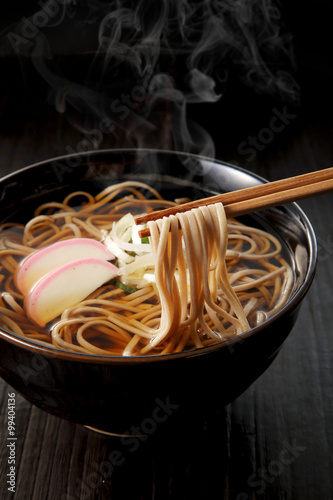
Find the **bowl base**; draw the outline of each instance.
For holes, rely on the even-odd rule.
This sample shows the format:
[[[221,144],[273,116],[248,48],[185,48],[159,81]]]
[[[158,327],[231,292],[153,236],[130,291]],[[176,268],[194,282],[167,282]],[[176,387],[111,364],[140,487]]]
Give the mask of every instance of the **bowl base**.
[[[91,426],[85,425],[84,426],[85,428],[89,430],[97,433],[102,434],[106,436],[115,437],[120,437],[118,438],[125,437],[133,437],[142,438],[147,436],[144,434],[135,434],[121,433],[105,431],[106,430],[96,428]]]

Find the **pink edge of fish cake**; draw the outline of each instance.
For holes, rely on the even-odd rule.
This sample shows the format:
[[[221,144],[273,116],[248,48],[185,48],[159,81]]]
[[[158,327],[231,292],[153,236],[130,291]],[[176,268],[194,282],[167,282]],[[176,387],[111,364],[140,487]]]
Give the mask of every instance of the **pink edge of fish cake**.
[[[118,268],[105,260],[93,258],[85,258],[68,263],[49,273],[39,280],[33,287],[25,298],[24,305],[28,317],[39,326],[43,327],[50,321],[61,315],[66,308],[76,305],[87,297],[102,285],[120,273]]]
[[[113,254],[109,251],[103,243],[89,238],[72,238],[55,243],[36,251],[21,261],[15,273],[14,280],[15,284],[20,291],[24,294],[28,293],[29,289],[45,274],[71,261],[87,257],[91,257],[98,258],[109,261],[115,258]],[[75,252],[75,256],[71,257],[68,252],[71,250]]]

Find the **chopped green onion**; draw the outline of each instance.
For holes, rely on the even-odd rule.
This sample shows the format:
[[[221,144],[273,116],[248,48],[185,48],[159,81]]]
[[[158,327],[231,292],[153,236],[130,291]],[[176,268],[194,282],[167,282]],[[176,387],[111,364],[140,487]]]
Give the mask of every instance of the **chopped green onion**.
[[[149,237],[143,237],[145,238],[141,238],[141,243],[144,244],[149,244]]]
[[[132,293],[137,291],[138,290],[125,284],[120,282],[116,282],[115,286],[123,290],[128,293]]]

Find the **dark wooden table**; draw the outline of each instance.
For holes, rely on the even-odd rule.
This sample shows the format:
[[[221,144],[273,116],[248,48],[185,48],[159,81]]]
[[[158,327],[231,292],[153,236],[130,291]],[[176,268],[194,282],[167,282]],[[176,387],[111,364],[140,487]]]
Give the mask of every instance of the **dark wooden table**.
[[[83,427],[47,414],[29,403],[15,392],[16,443],[15,450],[16,482],[15,495],[8,491],[9,449],[6,445],[7,429],[8,395],[15,391],[4,382],[0,381],[0,499],[36,500],[105,499],[156,500],[167,499],[232,499],[239,500],[262,499],[333,500],[333,220],[332,213],[333,195],[329,194],[300,203],[313,225],[318,238],[319,257],[316,278],[303,304],[299,318],[277,358],[266,372],[242,395],[218,414],[202,420],[190,433],[182,432],[150,436],[129,450],[117,439],[95,433]],[[326,167],[332,165],[333,147],[333,120],[330,103],[330,74],[321,71],[303,85],[305,89],[300,109],[241,88],[227,96],[220,107],[209,107],[207,114],[202,114],[202,124],[211,132],[216,145],[216,158],[236,163],[271,180]],[[1,84],[1,110],[0,166],[1,176],[37,161],[75,150],[84,136],[47,101],[47,89],[39,82],[33,84],[18,61],[1,61],[2,73],[11,76]],[[285,116],[284,126],[272,131],[272,119],[280,113]],[[113,138],[104,136],[99,148],[119,146]],[[250,136],[259,139],[249,151]],[[212,125],[213,114],[219,121],[218,125]]]

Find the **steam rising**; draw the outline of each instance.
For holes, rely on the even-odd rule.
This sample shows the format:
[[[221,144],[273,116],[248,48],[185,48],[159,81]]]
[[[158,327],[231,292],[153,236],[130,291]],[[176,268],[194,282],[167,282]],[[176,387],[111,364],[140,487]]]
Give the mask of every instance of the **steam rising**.
[[[66,0],[47,0],[34,14],[7,28],[0,41],[2,51],[7,47],[18,55],[29,55],[37,70],[48,83],[50,89],[49,97],[60,113],[65,113],[69,120],[88,137],[95,136],[93,143],[98,148],[105,136],[112,137],[112,146],[150,147],[173,149],[214,156],[214,145],[210,136],[201,126],[189,121],[187,106],[206,103],[213,107],[223,96],[229,73],[233,73],[256,92],[269,94],[286,102],[298,102],[298,86],[293,76],[295,65],[291,36],[284,27],[278,4],[272,0],[202,0],[198,1],[178,0],[141,0],[137,2],[88,0],[81,4]],[[68,68],[65,62],[74,53],[72,68]]]

